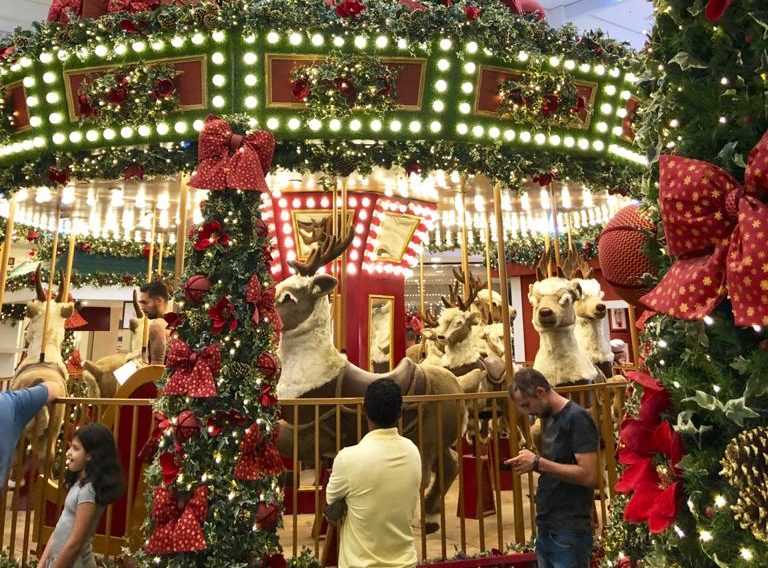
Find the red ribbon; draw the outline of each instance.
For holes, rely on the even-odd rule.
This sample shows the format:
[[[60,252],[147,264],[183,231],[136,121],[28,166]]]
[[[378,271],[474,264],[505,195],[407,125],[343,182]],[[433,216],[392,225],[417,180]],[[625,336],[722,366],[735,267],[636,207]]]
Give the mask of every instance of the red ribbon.
[[[160,0],[110,0],[107,9],[109,14],[124,12],[133,13],[138,13],[152,11],[158,8],[161,4]]]
[[[709,20],[714,22],[720,19],[733,1],[734,0],[710,0],[705,7],[705,15]]]
[[[659,284],[641,299],[642,303],[656,311],[684,320],[700,319],[711,312],[726,296],[730,295],[736,326],[768,325],[768,206],[760,199],[768,194],[768,131],[749,155],[743,186],[722,169],[706,162],[674,156],[662,156],[660,160],[660,210],[664,226],[669,254],[678,258]]]
[[[282,323],[278,313],[274,306],[275,302],[276,292],[274,286],[263,288],[256,275],[253,275],[249,281],[246,288],[246,301],[254,305],[254,311],[252,317],[254,326],[258,326],[261,322],[262,317],[266,318],[274,328],[275,331],[278,335],[282,330]]]
[[[208,504],[207,486],[200,485],[195,488],[188,500],[181,507],[176,493],[164,487],[156,487],[153,496],[153,509],[152,516],[155,526],[145,547],[145,551],[149,554],[168,554],[184,552],[192,552],[205,550],[207,546],[202,528],[202,524],[207,516]]]
[[[274,431],[271,438],[267,440],[261,439],[261,430],[258,424],[254,423],[248,428],[240,445],[240,454],[234,472],[234,478],[240,480],[255,481],[266,475],[276,475],[282,473],[285,466],[274,442],[278,431]]]
[[[174,371],[163,390],[164,395],[181,395],[199,398],[214,397],[218,395],[214,377],[220,370],[220,350],[218,345],[211,345],[196,353],[184,342],[178,339],[172,339],[167,361],[168,368]]]
[[[270,168],[276,142],[271,132],[259,131],[242,137],[234,133],[228,123],[214,115],[208,115],[199,137],[198,155],[199,163],[196,171],[189,180],[189,186],[200,189],[220,190],[231,189],[250,191],[268,191],[264,173]]]

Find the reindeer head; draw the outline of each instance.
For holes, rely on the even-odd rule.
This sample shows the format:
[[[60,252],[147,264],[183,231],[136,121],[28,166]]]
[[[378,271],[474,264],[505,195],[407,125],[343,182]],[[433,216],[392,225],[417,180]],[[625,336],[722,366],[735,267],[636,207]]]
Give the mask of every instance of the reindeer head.
[[[61,346],[64,340],[65,324],[66,320],[75,313],[74,302],[63,302],[63,273],[59,278],[60,285],[56,297],[48,301],[47,296],[42,286],[42,281],[39,265],[35,275],[36,299],[29,302],[26,309],[26,314],[30,321],[26,333],[26,340],[28,344],[28,353],[33,357],[37,357],[42,350],[43,330],[47,304],[49,312],[46,339],[46,353],[52,356],[57,353],[60,360]]]
[[[327,297],[335,288],[338,282],[336,278],[327,274],[315,274],[318,269],[338,257],[350,245],[355,233],[350,229],[343,240],[335,236],[326,236],[319,242],[319,246],[311,252],[306,262],[290,261],[289,265],[293,267],[297,273],[289,277],[276,285],[276,308],[283,324],[283,334],[289,337],[293,332],[313,329],[329,320],[329,301]]]
[[[449,288],[450,299],[442,297],[445,308],[440,314],[439,323],[438,339],[440,343],[452,345],[465,340],[471,332],[472,326],[479,324],[483,320],[480,312],[473,310],[472,305],[475,300],[480,289],[484,288],[485,284],[481,284],[478,278],[470,275],[468,290],[464,290],[464,296],[460,292],[460,285],[465,282],[462,270],[453,269],[456,280]]]
[[[492,354],[503,359],[505,353],[504,340],[504,325],[502,321],[495,320],[489,315],[486,319],[486,324],[482,329],[480,336],[487,344]],[[517,310],[511,306],[509,307],[510,323],[511,328],[517,316]]]
[[[559,277],[550,277],[530,285],[528,298],[533,308],[533,324],[537,331],[570,326],[575,323],[575,316],[574,302],[580,299],[582,295],[579,283]]]
[[[477,298],[473,304],[473,308],[481,313],[485,322],[491,319],[494,321],[501,321],[502,317],[502,302],[501,295],[495,291],[492,292],[490,303],[489,300],[489,291],[487,288],[483,288],[477,293]]]

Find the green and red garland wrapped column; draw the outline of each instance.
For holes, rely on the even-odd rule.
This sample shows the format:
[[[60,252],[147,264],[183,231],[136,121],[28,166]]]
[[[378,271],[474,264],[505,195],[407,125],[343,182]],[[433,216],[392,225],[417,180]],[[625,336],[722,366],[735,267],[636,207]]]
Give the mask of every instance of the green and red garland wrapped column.
[[[158,422],[151,445],[143,454],[155,457],[148,471],[148,514],[146,539],[140,561],[146,567],[277,567],[286,565],[276,532],[281,521],[282,499],[278,476],[284,468],[274,443],[277,432],[278,409],[274,392],[281,368],[276,353],[281,323],[274,309],[274,291],[269,269],[270,249],[266,226],[260,218],[260,196],[267,188],[264,176],[270,165],[275,143],[271,134],[263,131],[240,136],[222,119],[209,115],[199,140],[199,166],[189,186],[211,190],[204,212],[204,222],[192,234],[187,251],[187,267],[181,287],[174,296],[181,309],[167,359],[167,369],[155,408]]]

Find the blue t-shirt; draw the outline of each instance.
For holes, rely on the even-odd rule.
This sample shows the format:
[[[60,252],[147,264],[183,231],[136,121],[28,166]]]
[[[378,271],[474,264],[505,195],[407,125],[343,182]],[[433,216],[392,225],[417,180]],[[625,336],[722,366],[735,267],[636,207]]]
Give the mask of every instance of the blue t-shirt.
[[[0,483],[5,483],[15,449],[22,431],[27,424],[47,402],[48,396],[48,388],[44,385],[38,385],[34,387],[22,390],[11,390],[0,392]]]

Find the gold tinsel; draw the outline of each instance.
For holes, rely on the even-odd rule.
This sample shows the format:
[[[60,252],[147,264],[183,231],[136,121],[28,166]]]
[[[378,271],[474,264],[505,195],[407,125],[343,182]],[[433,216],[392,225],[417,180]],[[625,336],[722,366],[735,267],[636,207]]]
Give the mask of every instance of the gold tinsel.
[[[728,444],[721,462],[723,468],[720,473],[738,491],[738,499],[731,509],[741,528],[750,531],[758,540],[768,543],[768,426],[742,432]]]

